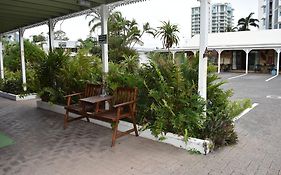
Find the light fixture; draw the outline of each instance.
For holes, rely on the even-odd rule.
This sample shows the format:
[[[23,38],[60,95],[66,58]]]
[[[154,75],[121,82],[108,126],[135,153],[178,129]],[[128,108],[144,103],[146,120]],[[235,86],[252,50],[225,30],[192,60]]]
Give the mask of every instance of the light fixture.
[[[88,0],[78,0],[77,3],[82,6],[89,7],[91,7],[91,2]]]

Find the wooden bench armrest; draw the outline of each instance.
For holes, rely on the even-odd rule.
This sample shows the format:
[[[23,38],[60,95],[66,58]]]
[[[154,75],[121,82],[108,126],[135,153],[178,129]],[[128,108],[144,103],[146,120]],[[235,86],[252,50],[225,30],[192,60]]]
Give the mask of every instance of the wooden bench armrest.
[[[135,101],[128,101],[130,102],[126,102],[112,106],[115,108],[121,107],[135,103]]]
[[[70,106],[71,105],[72,97],[76,96],[80,96],[78,97],[81,98],[81,95],[84,93],[82,92],[78,93],[75,93],[64,96],[66,99],[67,106]]]
[[[80,93],[75,93],[63,96],[66,98],[75,96],[82,95],[84,93],[82,92],[78,92]]]

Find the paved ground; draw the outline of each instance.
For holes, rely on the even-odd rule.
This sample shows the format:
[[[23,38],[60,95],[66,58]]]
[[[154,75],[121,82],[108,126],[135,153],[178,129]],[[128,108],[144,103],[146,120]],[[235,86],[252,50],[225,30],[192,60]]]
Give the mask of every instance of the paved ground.
[[[128,136],[118,140],[118,144],[113,148],[110,147],[110,142],[111,132],[109,129],[81,121],[75,123],[71,123],[68,129],[62,130],[62,116],[55,113],[37,109],[34,101],[24,102],[14,102],[0,98],[0,130],[6,133],[16,141],[16,144],[0,149],[0,175],[11,175],[15,174],[24,175],[111,175],[144,174],[175,175],[188,174],[192,175],[203,174],[265,174],[281,174],[281,115],[281,100],[265,98],[268,95],[281,95],[281,77],[275,79],[269,82],[264,81],[270,76],[266,75],[250,75],[231,80],[223,87],[235,89],[235,99],[245,98],[246,97],[260,104],[255,109],[236,122],[236,127],[239,137],[239,143],[234,146],[226,147],[206,156],[200,155],[193,155],[183,150],[164,144],[141,138],[132,136]],[[222,74],[224,80],[236,74]]]

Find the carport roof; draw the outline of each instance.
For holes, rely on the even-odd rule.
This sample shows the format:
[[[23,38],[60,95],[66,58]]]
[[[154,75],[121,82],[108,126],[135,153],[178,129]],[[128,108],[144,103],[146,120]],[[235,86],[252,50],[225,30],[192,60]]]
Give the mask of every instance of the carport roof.
[[[208,33],[208,49],[213,50],[211,49],[220,50],[243,50],[247,49],[252,50],[275,49],[281,49],[281,29],[274,29],[270,30],[266,30],[246,31],[233,32],[217,33]],[[199,49],[200,34],[197,34],[190,39],[185,47],[171,48],[170,47],[169,51],[176,52],[191,51],[195,51]],[[167,49],[157,49],[153,51],[164,52],[167,52]],[[139,49],[139,51],[151,51],[153,50],[149,50]]]
[[[262,48],[280,48],[281,46],[281,29],[275,29],[271,30],[266,30],[246,31],[234,32],[216,33],[212,33],[208,35],[208,48],[223,49],[244,49],[251,48],[249,49]],[[200,35],[195,35],[188,43],[188,47],[191,48],[198,48],[199,46],[199,41]]]
[[[140,1],[144,0],[0,0],[0,34],[2,33],[9,32],[16,29],[23,27],[39,24],[48,20],[77,13],[97,7],[103,4],[107,4],[116,3],[116,6]]]

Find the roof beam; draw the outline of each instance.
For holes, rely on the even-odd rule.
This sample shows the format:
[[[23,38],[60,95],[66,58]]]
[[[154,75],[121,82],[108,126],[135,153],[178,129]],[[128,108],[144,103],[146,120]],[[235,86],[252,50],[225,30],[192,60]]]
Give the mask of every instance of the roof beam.
[[[4,10],[2,9],[0,14],[6,14],[10,16],[11,14],[12,16],[15,15],[23,16],[30,17],[35,17],[39,15],[42,16],[39,14],[34,12],[24,13],[18,11]]]
[[[6,33],[10,31],[13,31],[20,27],[26,28],[38,25],[45,24],[48,19],[54,19],[58,20],[67,18],[90,12],[92,9],[104,4],[114,3],[123,0],[0,0],[0,33]]]
[[[42,10],[26,8],[18,7],[15,6],[15,7],[6,6],[0,5],[0,14],[4,12],[1,11],[14,11],[25,14],[28,13],[34,13],[38,15],[39,16],[44,15],[49,16],[53,16],[55,17],[64,15],[64,13],[62,12],[53,12]],[[1,0],[0,3],[1,5]]]
[[[31,4],[35,4],[43,6],[56,7],[60,7],[60,8],[69,10],[70,9],[77,11],[77,10],[81,10],[81,7],[77,6],[78,5],[70,4],[62,3],[54,1],[39,0],[33,1],[35,0],[16,0],[18,1],[25,3]],[[16,1],[14,0],[12,0],[14,1]]]
[[[75,12],[75,11],[70,9],[68,10],[64,10],[58,7],[47,7],[42,5],[34,4],[30,4],[22,2],[17,1],[13,1],[1,0],[0,2],[0,6],[4,8],[4,9],[8,9],[12,10],[17,7],[20,8],[24,8],[28,11],[32,9],[34,10],[41,11],[54,12],[59,13],[57,12],[70,13]]]
[[[36,21],[41,20],[45,20],[49,19],[45,17],[46,18],[42,17],[29,17],[16,15],[12,16],[8,16],[4,14],[0,14],[0,19],[1,23],[3,21],[10,21],[10,23],[15,23],[15,20],[20,20],[18,21],[23,20]]]
[[[21,21],[17,22],[16,25],[10,23],[6,21],[3,21],[1,26],[0,27],[1,32],[3,33],[7,32],[11,30],[11,27],[13,27],[13,29],[17,29],[21,27],[21,26],[25,26],[27,23],[28,22]]]
[[[12,23],[4,17],[0,16],[0,18],[1,24],[6,23],[13,25],[15,25],[21,23],[29,23],[35,21],[36,23],[42,21],[47,20],[43,18],[33,19],[19,18],[15,18],[11,19],[14,21]]]
[[[91,7],[96,7],[102,4],[106,3],[106,0],[89,0],[89,1],[91,5]],[[79,4],[79,0],[54,0],[57,2],[66,3],[78,5],[82,6],[83,5]]]

